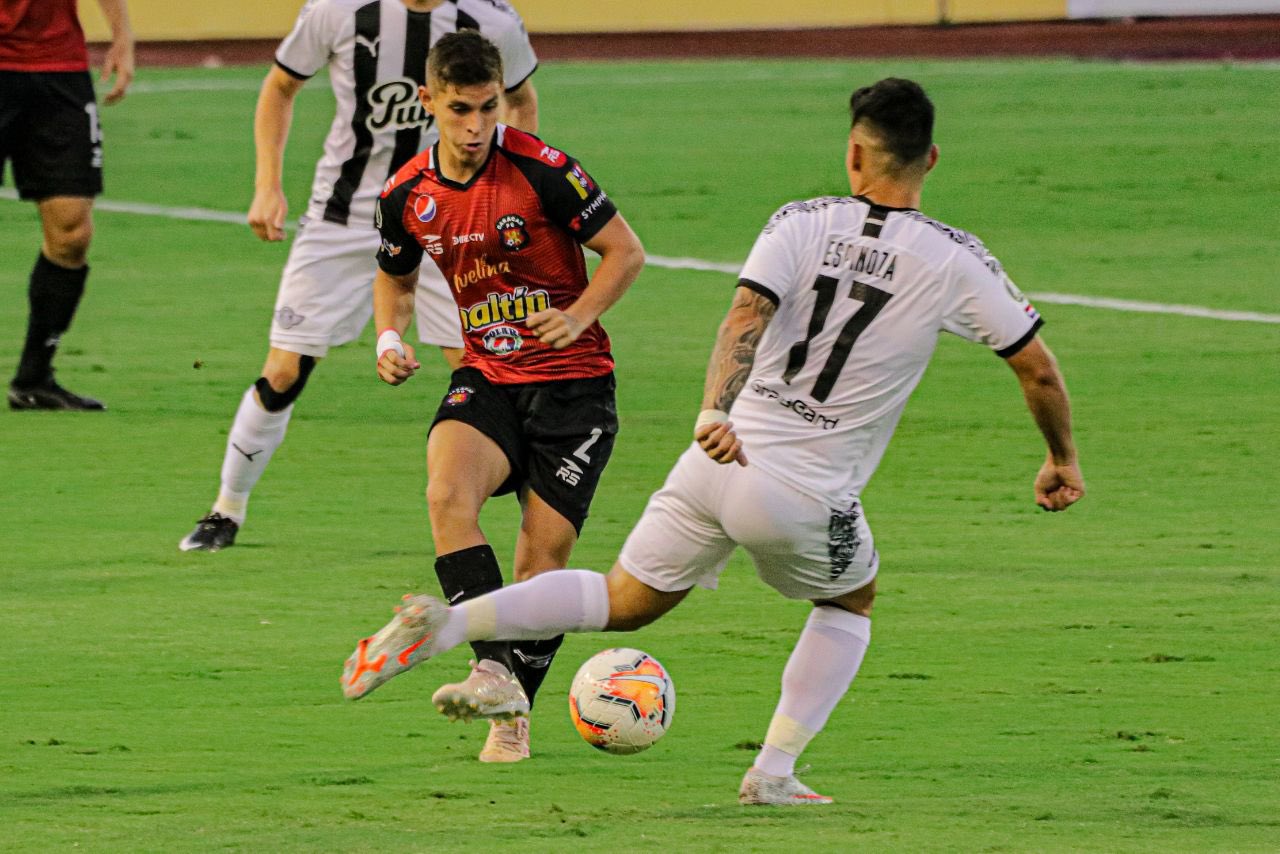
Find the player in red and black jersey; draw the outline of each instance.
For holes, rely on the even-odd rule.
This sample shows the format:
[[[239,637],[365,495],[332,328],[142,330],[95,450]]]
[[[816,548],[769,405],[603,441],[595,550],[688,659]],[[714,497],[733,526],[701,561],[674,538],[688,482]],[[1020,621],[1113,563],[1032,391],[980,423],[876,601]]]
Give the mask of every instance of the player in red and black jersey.
[[[104,410],[101,402],[71,393],[54,382],[52,360],[61,336],[69,327],[84,290],[88,272],[86,257],[92,233],[92,198],[102,191],[102,139],[84,35],[76,13],[76,0],[6,0],[0,4],[0,181],[9,160],[20,198],[36,201],[44,230],[41,250],[29,279],[30,314],[26,339],[19,366],[7,395],[12,409],[53,409]],[[122,99],[134,74],[133,41],[125,0],[98,0],[112,29],[113,39],[104,63],[103,81],[115,74],[114,86],[104,99],[110,105]]]
[[[517,581],[567,563],[617,432],[612,356],[599,317],[623,295],[644,264],[643,248],[605,193],[574,159],[534,137],[496,122],[503,70],[497,48],[475,32],[459,32],[440,39],[428,59],[428,84],[419,95],[439,127],[440,143],[407,164],[388,182],[375,217],[382,239],[374,296],[380,378],[393,385],[406,381],[419,365],[401,338],[411,318],[419,264],[429,255],[452,287],[465,338],[465,356],[437,413],[428,438],[428,500],[439,581],[449,602],[463,601],[502,586],[500,567],[478,524],[479,509],[490,496],[516,491],[524,511],[513,571]],[[467,680],[438,690],[432,701],[450,717],[487,717],[511,728],[511,759],[528,756],[527,710],[562,637],[547,641],[488,642],[474,645],[479,662]],[[381,655],[388,638],[382,633],[363,640],[345,667],[343,692],[357,697],[371,668],[387,676],[406,663]],[[587,277],[582,245],[602,256],[594,276]]]

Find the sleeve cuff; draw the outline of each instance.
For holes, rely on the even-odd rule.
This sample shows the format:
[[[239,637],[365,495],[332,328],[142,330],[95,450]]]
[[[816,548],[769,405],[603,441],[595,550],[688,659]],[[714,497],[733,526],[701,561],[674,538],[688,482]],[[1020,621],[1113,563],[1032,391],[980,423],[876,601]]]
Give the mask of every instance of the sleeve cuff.
[[[996,351],[996,355],[1002,358],[1008,359],[1015,355],[1027,346],[1035,337],[1039,330],[1044,324],[1043,318],[1037,318],[1030,329],[1017,341],[1011,345]]]
[[[299,80],[307,80],[314,75],[304,74],[293,69],[276,58],[274,64],[287,74],[292,77]]]
[[[533,75],[537,70],[539,66],[536,64],[526,75],[513,85],[509,86],[504,89],[504,93],[509,93],[514,91],[524,85]]]
[[[780,304],[780,298],[770,289],[764,285],[748,279],[743,278],[738,281],[737,286],[746,288],[766,298],[776,306]]]

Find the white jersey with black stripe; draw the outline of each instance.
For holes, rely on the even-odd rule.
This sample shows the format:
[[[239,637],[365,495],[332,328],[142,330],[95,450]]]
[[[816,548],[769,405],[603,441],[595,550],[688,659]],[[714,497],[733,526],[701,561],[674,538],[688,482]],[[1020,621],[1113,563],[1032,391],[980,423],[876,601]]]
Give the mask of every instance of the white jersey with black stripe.
[[[291,75],[305,80],[327,66],[337,108],[316,170],[306,217],[373,229],[373,207],[384,183],[401,165],[439,139],[432,120],[419,103],[416,90],[425,78],[425,64],[430,45],[446,34],[461,29],[476,29],[496,44],[503,58],[505,89],[509,91],[523,83],[537,68],[537,60],[518,13],[502,0],[451,0],[428,12],[411,12],[401,0],[310,0],[303,7],[290,34],[281,43],[275,55],[277,64]]]
[[[752,465],[837,509],[849,508],[863,490],[882,457],[908,399],[923,374],[942,331],[985,344],[999,355],[1010,356],[1033,338],[1041,318],[978,238],[912,210],[880,207],[860,198],[826,197],[785,205],[766,224],[742,270],[741,283],[775,301],[778,307],[759,344],[751,374],[729,413]]]

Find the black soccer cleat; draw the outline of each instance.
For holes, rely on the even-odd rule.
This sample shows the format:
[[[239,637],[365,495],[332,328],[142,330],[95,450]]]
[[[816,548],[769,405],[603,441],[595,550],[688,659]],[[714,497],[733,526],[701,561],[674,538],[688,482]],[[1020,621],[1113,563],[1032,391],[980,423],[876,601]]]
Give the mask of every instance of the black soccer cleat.
[[[11,384],[8,390],[8,403],[11,410],[59,410],[82,411],[102,411],[106,409],[106,405],[95,399],[77,395],[50,380],[42,385],[26,387]]]
[[[181,551],[207,551],[214,552],[233,545],[240,525],[233,520],[217,512],[212,512],[200,519],[195,529],[182,540],[179,546]]]

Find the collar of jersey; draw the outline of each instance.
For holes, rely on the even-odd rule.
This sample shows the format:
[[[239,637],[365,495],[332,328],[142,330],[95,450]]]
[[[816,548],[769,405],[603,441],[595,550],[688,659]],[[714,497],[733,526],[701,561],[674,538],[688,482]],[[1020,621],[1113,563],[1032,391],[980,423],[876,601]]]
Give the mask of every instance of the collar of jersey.
[[[432,147],[431,161],[434,166],[435,175],[438,181],[446,186],[464,191],[468,189],[484,174],[498,147],[498,135],[495,131],[489,152],[483,164],[465,183],[455,181],[445,176],[441,170],[439,154],[439,140]]]
[[[881,205],[862,195],[857,195],[854,198],[871,206],[892,212],[897,211],[916,211],[919,209],[908,207],[893,207]]]

